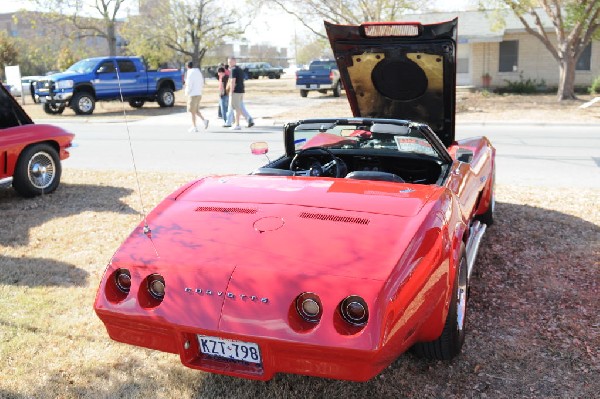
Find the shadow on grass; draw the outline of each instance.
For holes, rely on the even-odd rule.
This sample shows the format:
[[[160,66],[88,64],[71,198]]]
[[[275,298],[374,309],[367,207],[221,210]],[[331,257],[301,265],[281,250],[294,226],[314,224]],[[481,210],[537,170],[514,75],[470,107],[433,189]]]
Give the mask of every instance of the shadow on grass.
[[[3,256],[0,260],[0,285],[25,286],[31,287],[52,286],[85,286],[87,282],[88,272],[80,269],[70,264],[49,259],[25,257],[21,258],[9,257]]]
[[[29,244],[29,235],[32,228],[43,224],[52,219],[66,217],[86,212],[115,212],[123,214],[133,214],[138,212],[125,203],[120,199],[131,194],[132,190],[121,187],[101,186],[95,185],[61,184],[54,193],[29,199],[19,197],[13,189],[0,190],[0,245],[7,246],[23,246]],[[57,240],[61,237],[52,237]]]

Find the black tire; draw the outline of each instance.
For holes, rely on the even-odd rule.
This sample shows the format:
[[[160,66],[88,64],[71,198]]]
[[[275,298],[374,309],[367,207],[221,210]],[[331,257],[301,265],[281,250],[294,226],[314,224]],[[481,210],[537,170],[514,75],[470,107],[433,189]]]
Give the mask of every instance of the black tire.
[[[485,224],[490,227],[494,222],[495,200],[495,169],[492,174],[491,191],[491,196],[489,205],[486,211],[482,214],[475,217],[475,219],[480,221],[480,222]]]
[[[173,107],[175,102],[175,98],[174,93],[172,89],[168,87],[163,87],[159,89],[157,97],[157,101],[160,107]]]
[[[59,184],[62,170],[59,156],[55,148],[47,144],[36,144],[24,149],[17,162],[13,179],[13,186],[19,195],[26,197],[32,197],[43,194],[48,194],[56,190]]]
[[[44,103],[43,108],[45,113],[52,115],[62,114],[66,106],[64,103],[57,104],[53,103]]]
[[[307,97],[308,93],[308,90],[300,90],[300,93],[301,97]]]
[[[145,103],[145,101],[141,99],[133,99],[129,100],[129,105],[134,108],[141,108]]]
[[[340,97],[341,93],[341,83],[338,81],[334,89],[333,90],[333,96],[336,97]]]
[[[461,251],[461,255],[452,290],[452,294],[450,306],[442,333],[439,338],[433,341],[429,342],[418,343],[413,346],[413,350],[418,356],[434,360],[450,360],[459,354],[464,344],[468,294],[467,267],[466,253],[463,245]]]
[[[281,78],[281,74],[276,74],[275,77],[275,79],[280,79]]]
[[[268,73],[268,78],[271,79],[275,79],[275,75],[271,73],[269,75]]]
[[[86,92],[76,92],[71,100],[71,107],[77,115],[91,115],[95,108],[95,100],[94,96],[90,93]]]

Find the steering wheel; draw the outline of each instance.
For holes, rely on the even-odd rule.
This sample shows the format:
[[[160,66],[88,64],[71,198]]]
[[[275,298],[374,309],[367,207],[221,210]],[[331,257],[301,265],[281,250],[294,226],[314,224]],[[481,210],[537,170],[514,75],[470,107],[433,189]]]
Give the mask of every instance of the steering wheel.
[[[335,156],[329,149],[319,146],[310,147],[300,150],[291,161],[289,169],[296,175],[307,176],[323,176],[329,172],[333,168],[335,171],[335,177],[341,177],[341,168],[338,164],[339,160]],[[309,169],[305,170],[297,169],[298,164],[300,159],[304,156],[307,151],[313,151],[315,150],[320,151],[329,156],[332,160],[323,165],[319,161],[315,160]]]

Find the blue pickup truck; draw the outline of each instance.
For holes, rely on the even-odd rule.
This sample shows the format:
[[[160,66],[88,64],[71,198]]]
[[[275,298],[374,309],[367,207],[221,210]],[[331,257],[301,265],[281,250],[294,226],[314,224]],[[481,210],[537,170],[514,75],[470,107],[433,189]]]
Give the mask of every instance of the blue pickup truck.
[[[332,90],[334,97],[339,97],[342,89],[342,85],[340,79],[340,74],[335,60],[314,60],[309,65],[308,70],[300,70],[296,72],[296,88],[300,90],[300,95],[303,97],[307,97],[309,91],[317,91],[321,93],[326,94],[328,90]]]
[[[61,114],[67,106],[71,107],[77,115],[88,115],[93,113],[96,101],[108,101],[122,98],[135,108],[142,107],[146,101],[157,101],[161,107],[172,107],[175,102],[174,92],[181,89],[183,77],[181,71],[177,69],[150,71],[140,57],[101,57],[84,59],[75,63],[65,71],[45,77],[37,81],[34,88],[35,92],[34,100],[43,104],[44,111],[49,114]]]

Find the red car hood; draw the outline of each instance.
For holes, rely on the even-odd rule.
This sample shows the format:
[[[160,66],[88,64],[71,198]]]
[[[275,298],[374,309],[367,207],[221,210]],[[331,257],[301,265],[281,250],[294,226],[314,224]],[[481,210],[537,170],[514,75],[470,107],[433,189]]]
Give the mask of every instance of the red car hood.
[[[142,259],[144,264],[167,265],[174,267],[209,265],[212,271],[217,266],[224,268],[251,268],[282,265],[288,270],[310,274],[328,275],[385,280],[419,227],[426,212],[419,212],[443,192],[441,187],[380,182],[334,179],[321,179],[297,177],[232,176],[219,178],[206,178],[195,183],[177,197],[165,199],[148,217],[152,240],[136,229],[114,257],[113,262],[136,260]]]

